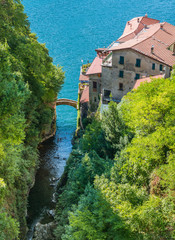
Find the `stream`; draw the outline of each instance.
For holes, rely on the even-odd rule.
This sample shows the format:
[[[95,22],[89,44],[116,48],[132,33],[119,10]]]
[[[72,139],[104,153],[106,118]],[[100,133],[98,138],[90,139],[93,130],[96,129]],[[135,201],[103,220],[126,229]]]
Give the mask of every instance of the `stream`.
[[[40,166],[37,172],[34,185],[30,192],[28,200],[28,215],[27,219],[29,231],[28,231],[26,239],[29,240],[33,239],[34,227],[39,222],[43,224],[49,223],[53,220],[52,213],[56,205],[55,196],[56,187],[59,180],[64,170],[65,165],[70,153],[71,153],[72,147],[71,141],[76,127],[76,111],[74,108],[67,106],[58,106],[57,109],[57,128],[56,135],[52,138],[43,143],[39,150]]]

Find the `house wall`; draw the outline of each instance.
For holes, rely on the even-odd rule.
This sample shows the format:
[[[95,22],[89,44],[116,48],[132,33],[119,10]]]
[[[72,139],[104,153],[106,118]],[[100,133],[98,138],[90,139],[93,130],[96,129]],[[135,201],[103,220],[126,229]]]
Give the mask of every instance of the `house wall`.
[[[92,110],[97,108],[100,100],[101,86],[101,73],[100,75],[96,74],[92,74],[94,75],[89,75],[89,98],[90,106],[92,109]],[[96,82],[97,84],[97,86],[96,91],[93,87],[93,82]]]
[[[140,74],[140,78],[145,77],[143,76],[147,77],[162,74],[162,71],[160,71],[160,65],[161,63],[143,55],[131,50],[126,49],[128,50],[113,51],[112,56],[112,66],[105,66],[105,63],[102,67],[102,93],[104,97],[104,90],[110,90],[113,98],[119,100],[130,91],[134,87],[136,74]],[[166,66],[165,74],[166,76],[164,77],[169,77],[170,71],[170,67]],[[135,65],[136,63],[136,59],[141,59],[141,63],[140,67],[136,67]],[[124,56],[124,64],[119,64],[120,56]],[[119,74],[120,70],[124,72],[123,78],[119,77]],[[123,90],[119,90],[119,84],[123,84]],[[153,62],[155,65],[155,70],[152,70],[152,66]],[[163,68],[164,70],[164,65]]]
[[[119,73],[119,69],[115,67],[105,67],[102,71],[102,94],[104,97],[104,90],[110,90],[113,98],[118,99],[116,100],[121,100],[122,97],[134,87],[134,80],[131,79],[134,78],[135,75],[131,72],[130,71],[124,72],[124,78],[120,78],[118,77]],[[123,90],[119,90],[119,83],[123,83]]]

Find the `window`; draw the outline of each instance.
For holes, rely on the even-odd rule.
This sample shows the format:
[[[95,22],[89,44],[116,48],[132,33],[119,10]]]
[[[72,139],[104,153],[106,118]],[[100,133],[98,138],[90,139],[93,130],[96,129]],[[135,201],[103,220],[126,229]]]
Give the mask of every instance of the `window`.
[[[135,78],[135,80],[140,79],[140,74],[136,73]]]
[[[161,63],[160,65],[160,71],[164,70],[163,69],[163,65]]]
[[[140,67],[141,65],[141,59],[136,59],[136,64],[135,65],[136,67]]]
[[[109,98],[111,93],[111,91],[109,90],[104,90],[104,97]]]
[[[124,57],[122,56],[120,56],[119,64],[122,64],[123,66],[124,62]]]
[[[152,70],[155,70],[155,63],[152,63]]]
[[[97,88],[97,82],[93,82],[93,88]]]
[[[119,90],[123,90],[123,83],[119,83]]]
[[[93,92],[97,92],[97,82],[93,82]]]
[[[124,74],[124,73],[125,72],[120,70],[119,73],[119,77],[122,78],[123,78]]]

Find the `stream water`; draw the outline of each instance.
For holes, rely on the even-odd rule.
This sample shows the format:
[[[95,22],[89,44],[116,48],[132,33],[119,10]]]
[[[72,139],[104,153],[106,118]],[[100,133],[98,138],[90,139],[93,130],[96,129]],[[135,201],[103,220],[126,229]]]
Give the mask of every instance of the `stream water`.
[[[33,236],[33,232],[35,225],[39,222],[44,224],[49,222],[53,220],[51,215],[53,210],[55,206],[55,196],[56,186],[59,179],[63,173],[67,158],[68,158],[72,148],[71,141],[76,125],[76,110],[70,107],[66,106],[57,106],[57,131],[55,137],[52,138],[43,143],[40,149],[40,167],[37,172],[36,177],[35,184],[33,188],[31,189],[29,197],[28,218],[28,224],[29,230],[27,234],[27,240],[31,240]],[[66,124],[65,122],[64,115],[60,112],[66,112],[67,118]],[[68,120],[71,119],[71,121]]]

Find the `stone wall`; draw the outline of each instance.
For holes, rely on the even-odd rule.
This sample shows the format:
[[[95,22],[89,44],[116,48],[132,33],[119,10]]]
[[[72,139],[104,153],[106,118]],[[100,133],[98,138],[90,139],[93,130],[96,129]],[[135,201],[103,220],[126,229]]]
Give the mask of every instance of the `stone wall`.
[[[113,98],[115,98],[119,100],[130,91],[134,87],[135,83],[136,72],[141,77],[139,78],[146,77],[162,74],[162,71],[160,71],[160,65],[161,63],[132,50],[121,50],[119,51],[113,51],[112,56],[112,65],[110,64],[109,66],[105,65],[102,68],[102,81],[101,79],[102,87],[101,85],[102,91],[103,96],[104,94],[104,90],[110,90]],[[169,77],[170,73],[170,67],[166,66],[165,73],[165,77]],[[136,67],[136,59],[140,59],[141,63],[140,67]],[[120,60],[120,56],[124,56],[124,64],[120,64],[119,62]],[[123,71],[123,77],[119,77],[120,70],[121,71]],[[154,63],[155,65],[155,70],[152,69],[152,64]],[[123,85],[123,89],[121,89],[121,84]],[[162,63],[162,67],[164,70],[164,66]]]
[[[96,74],[92,74],[94,75],[89,75],[89,96],[90,108],[92,108],[96,109],[98,106],[100,100],[101,86],[101,73],[100,75]],[[93,87],[93,82],[95,82],[97,84],[97,88],[95,90]]]

